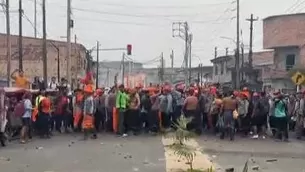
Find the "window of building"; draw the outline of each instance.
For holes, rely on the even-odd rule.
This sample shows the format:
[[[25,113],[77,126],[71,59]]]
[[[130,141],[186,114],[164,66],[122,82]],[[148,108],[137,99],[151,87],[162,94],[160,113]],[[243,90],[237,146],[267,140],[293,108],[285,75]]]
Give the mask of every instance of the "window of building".
[[[293,68],[295,64],[295,55],[294,54],[290,54],[286,56],[286,71],[287,71]]]
[[[221,62],[221,66],[220,69],[221,67],[220,72],[222,76],[224,73],[224,62]]]

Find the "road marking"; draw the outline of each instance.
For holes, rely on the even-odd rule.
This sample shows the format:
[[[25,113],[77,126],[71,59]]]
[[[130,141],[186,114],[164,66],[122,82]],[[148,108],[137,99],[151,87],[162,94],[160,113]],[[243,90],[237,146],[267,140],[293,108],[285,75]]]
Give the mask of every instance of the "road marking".
[[[182,169],[183,170],[187,170],[188,166],[188,165],[184,164],[186,163],[186,161],[178,158],[179,157],[175,155],[173,151],[166,147],[165,148],[166,145],[170,145],[172,142],[172,140],[167,138],[162,137],[162,142],[164,146],[165,152],[166,170],[166,172],[175,172]],[[211,167],[214,169],[214,165],[213,164],[208,158],[208,156],[203,154],[201,150],[202,150],[197,141],[193,139],[191,139],[186,143],[190,145],[198,148],[198,151],[196,151],[196,157],[195,157],[193,165],[194,169],[198,169],[205,170]]]

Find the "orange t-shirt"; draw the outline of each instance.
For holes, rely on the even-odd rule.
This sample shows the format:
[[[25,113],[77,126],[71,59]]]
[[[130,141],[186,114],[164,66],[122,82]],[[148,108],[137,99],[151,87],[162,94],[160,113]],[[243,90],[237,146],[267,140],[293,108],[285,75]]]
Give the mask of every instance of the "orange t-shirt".
[[[51,110],[51,100],[48,98],[44,98],[41,102],[41,111],[45,113],[49,113]]]
[[[26,77],[22,76],[24,77],[18,76],[16,76],[15,79],[15,86],[21,88],[28,89],[29,87],[29,83]]]

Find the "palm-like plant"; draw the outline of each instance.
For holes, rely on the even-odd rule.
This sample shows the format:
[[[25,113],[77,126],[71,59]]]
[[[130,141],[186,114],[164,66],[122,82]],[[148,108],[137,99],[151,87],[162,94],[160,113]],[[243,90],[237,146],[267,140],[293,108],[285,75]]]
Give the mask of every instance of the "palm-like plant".
[[[166,135],[168,136],[174,140],[174,143],[168,146],[171,150],[173,150],[175,155],[176,155],[180,158],[185,158],[187,162],[186,162],[189,166],[190,167],[189,171],[192,172],[193,172],[193,162],[196,155],[196,148],[192,146],[186,144],[187,140],[188,141],[196,135],[192,132],[187,130],[187,126],[192,120],[191,118],[187,118],[183,115],[181,115],[181,116],[177,121],[177,123],[172,124],[175,126],[176,130],[174,134]]]

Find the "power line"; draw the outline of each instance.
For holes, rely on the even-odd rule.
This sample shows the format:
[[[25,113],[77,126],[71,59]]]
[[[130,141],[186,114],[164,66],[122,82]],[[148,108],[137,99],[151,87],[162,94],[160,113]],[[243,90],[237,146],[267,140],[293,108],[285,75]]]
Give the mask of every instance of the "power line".
[[[288,13],[291,9],[295,8],[295,5],[296,7],[298,3],[302,1],[300,0],[296,0],[296,2],[291,6],[285,10],[285,13]]]
[[[157,24],[151,23],[134,22],[119,21],[111,20],[100,19],[88,18],[73,17],[77,20],[80,20],[90,22],[90,21],[97,22],[102,22],[118,24],[134,25],[143,26],[154,26],[163,27],[167,27],[168,25]],[[191,23],[202,24],[211,23],[219,21],[222,21],[221,20],[216,20],[218,19],[214,20],[198,21],[191,21]],[[227,19],[223,19],[223,21],[226,21],[230,19],[231,18],[225,18]],[[217,24],[223,23],[221,22],[219,23],[214,23]]]
[[[119,13],[112,12],[97,10],[93,9],[81,8],[75,8],[74,6],[73,10],[77,11],[93,13],[103,14],[107,15],[118,16],[130,17],[145,18],[161,18],[178,17],[186,17],[197,16],[201,14],[184,14],[171,14],[167,15],[165,14],[159,15],[153,14],[155,15],[147,14],[137,14]]]
[[[298,13],[304,10],[305,8],[305,7],[303,7],[297,11]],[[305,2],[305,0],[300,4],[299,5],[299,6],[303,5]],[[297,10],[296,8],[295,10]]]
[[[132,22],[116,21],[111,20],[99,19],[85,18],[73,17],[77,20],[80,20],[90,22],[90,21],[97,22],[104,22],[108,23],[121,24],[131,25],[146,26],[154,26],[167,27],[164,25],[158,25],[150,23],[146,23]]]
[[[232,2],[228,2],[212,3],[208,3],[196,4],[185,6],[187,5],[181,5],[177,6],[173,5],[153,5],[155,6],[149,5],[150,6],[143,5],[130,4],[132,5],[125,4],[111,3],[106,3],[102,2],[104,3],[98,3],[102,6],[109,6],[118,7],[135,8],[139,8],[144,9],[142,8],[149,9],[156,9],[154,8],[163,9],[179,9],[196,8],[200,8],[204,6],[218,6],[228,4]],[[48,2],[51,4],[58,4],[56,3]],[[31,1],[35,1],[33,0],[28,0]]]
[[[23,13],[23,17],[28,21],[33,28],[34,29],[36,29],[38,34],[41,34],[39,33],[38,32],[37,28],[34,24],[25,13]]]

